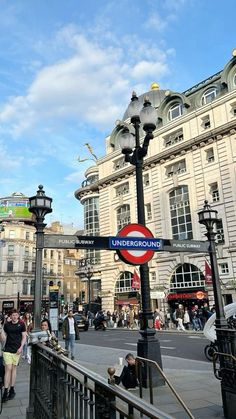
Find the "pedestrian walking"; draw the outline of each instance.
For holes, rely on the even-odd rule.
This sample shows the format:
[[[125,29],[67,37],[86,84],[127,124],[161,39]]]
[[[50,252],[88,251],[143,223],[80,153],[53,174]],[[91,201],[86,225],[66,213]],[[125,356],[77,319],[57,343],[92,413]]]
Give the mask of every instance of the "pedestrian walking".
[[[62,335],[64,340],[65,338],[65,348],[68,352],[70,347],[71,358],[73,361],[75,355],[74,351],[75,347],[75,340],[79,340],[80,339],[79,334],[79,330],[77,324],[73,315],[73,311],[69,309],[68,315],[64,320],[62,326]]]
[[[190,322],[190,317],[189,312],[186,306],[184,312],[184,317],[183,321],[184,327],[188,330],[189,330]]]
[[[5,343],[6,337],[5,333],[3,329],[3,326],[4,318],[2,315],[0,318],[0,389],[3,387],[5,371],[5,368],[3,364],[3,348]]]
[[[26,339],[26,343],[24,345],[22,353],[22,358],[27,359],[28,347],[28,338],[29,334],[32,330],[33,328],[33,324],[31,314],[28,312],[26,312],[21,320],[25,323],[27,335]]]
[[[183,330],[184,331],[185,329],[183,325],[184,315],[184,310],[182,305],[180,304],[179,304],[177,309],[176,312],[176,319],[178,323],[177,328],[178,332],[179,330]]]
[[[20,321],[18,311],[15,309],[13,309],[11,315],[11,320],[4,324],[4,331],[6,335],[6,341],[3,356],[5,368],[4,387],[4,391],[2,399],[2,402],[5,402],[10,399],[14,398],[16,393],[14,388],[16,379],[17,366],[26,340],[26,328],[24,322]]]

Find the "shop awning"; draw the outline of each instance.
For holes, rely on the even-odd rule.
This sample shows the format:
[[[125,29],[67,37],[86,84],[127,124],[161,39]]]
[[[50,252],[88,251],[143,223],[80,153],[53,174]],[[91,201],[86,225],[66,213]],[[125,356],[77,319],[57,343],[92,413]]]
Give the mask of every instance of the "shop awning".
[[[115,304],[118,305],[132,305],[132,304],[134,305],[138,304],[138,300],[135,298],[131,298],[133,299],[121,300],[115,300]]]

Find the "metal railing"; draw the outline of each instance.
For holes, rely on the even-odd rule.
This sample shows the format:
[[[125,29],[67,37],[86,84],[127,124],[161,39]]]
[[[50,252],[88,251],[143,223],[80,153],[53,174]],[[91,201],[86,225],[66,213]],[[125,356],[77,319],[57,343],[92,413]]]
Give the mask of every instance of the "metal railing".
[[[149,386],[149,401],[153,406],[154,404],[154,388],[152,380],[152,378],[155,373],[153,370],[156,369],[160,375],[161,375],[165,382],[168,386],[171,391],[171,392],[178,402],[183,408],[187,414],[189,418],[194,419],[194,417],[180,396],[176,391],[171,383],[160,367],[155,361],[137,356],[136,359],[136,363],[137,373],[139,385],[139,394],[140,398],[143,398],[142,375],[144,366],[147,369]]]
[[[113,384],[112,377],[107,381],[99,375],[90,371],[82,366],[42,344],[32,345],[32,357],[30,387],[30,397],[29,406],[27,410],[27,419],[126,419],[144,418],[161,419],[173,419],[173,417],[162,411],[153,405],[142,399]],[[110,370],[110,377],[113,371]]]

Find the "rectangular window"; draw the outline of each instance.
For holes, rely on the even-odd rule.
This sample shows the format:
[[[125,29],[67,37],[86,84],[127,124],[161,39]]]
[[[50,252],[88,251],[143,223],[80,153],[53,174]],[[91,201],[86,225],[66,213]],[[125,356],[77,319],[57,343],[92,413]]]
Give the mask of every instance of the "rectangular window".
[[[58,260],[61,260],[61,252],[58,252]]]
[[[164,143],[165,147],[169,147],[170,146],[178,143],[179,142],[183,141],[184,137],[183,134],[183,130],[182,129],[174,132],[173,132],[164,138]]]
[[[52,249],[50,252],[50,257],[53,258],[54,256],[54,251]]]
[[[50,274],[53,274],[54,272],[54,265],[52,264],[50,264]]]
[[[29,255],[29,246],[25,246],[25,256],[28,257]]]
[[[231,111],[230,111],[233,117],[235,117],[236,115],[236,103],[235,102],[230,105],[231,107]]]
[[[222,220],[220,219],[218,219],[216,223],[216,234],[217,232],[216,239],[218,244],[224,244],[225,242],[223,226]]]
[[[29,272],[29,262],[28,261],[24,261],[24,272]]]
[[[36,248],[33,248],[32,251],[32,255],[35,259],[36,255]]]
[[[14,239],[15,237],[15,231],[14,230],[10,230],[9,233],[9,237],[10,239]]]
[[[212,198],[212,202],[218,202],[220,200],[219,193],[218,183],[216,182],[213,183],[209,185],[210,187],[210,193]]]
[[[13,272],[14,265],[14,261],[10,260],[8,260],[7,263],[7,272]]]
[[[202,122],[201,125],[203,129],[209,129],[211,126],[210,120],[210,116],[208,115],[207,115],[202,118]]]
[[[220,268],[220,273],[223,274],[228,274],[229,272],[229,270],[228,263],[221,263],[223,264],[219,264]]]
[[[120,169],[123,168],[128,165],[127,161],[126,163],[124,157],[122,157],[118,159],[113,162],[113,167],[115,171]]]
[[[32,264],[32,272],[34,273],[36,269],[36,262],[33,261]]]
[[[152,218],[152,210],[151,205],[152,204],[148,203],[146,205],[145,203],[146,216],[147,220],[151,220]]]
[[[47,251],[48,250],[44,249],[44,257],[46,260],[47,256]]]
[[[150,185],[149,173],[147,173],[143,175],[143,185],[146,187]]]
[[[10,256],[14,255],[14,245],[8,245],[8,255]]]
[[[123,184],[118,186],[118,187],[115,188],[116,192],[116,196],[119,196],[124,195],[129,193],[129,183],[127,182]]]
[[[211,149],[206,150],[206,159],[208,163],[211,163],[215,161],[214,152],[213,148],[209,148]]]
[[[30,232],[27,232],[26,230],[25,235],[25,239],[28,240],[30,239]]]
[[[171,177],[175,174],[180,174],[186,172],[186,163],[185,159],[171,165],[166,168],[166,173],[167,177]]]

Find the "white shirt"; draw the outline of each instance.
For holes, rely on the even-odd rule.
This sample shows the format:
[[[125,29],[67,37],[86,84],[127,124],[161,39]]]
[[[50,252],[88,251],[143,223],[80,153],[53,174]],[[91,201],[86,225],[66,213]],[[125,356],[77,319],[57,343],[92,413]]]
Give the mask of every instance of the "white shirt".
[[[75,334],[74,320],[73,316],[72,318],[68,317],[69,325],[69,334]]]

